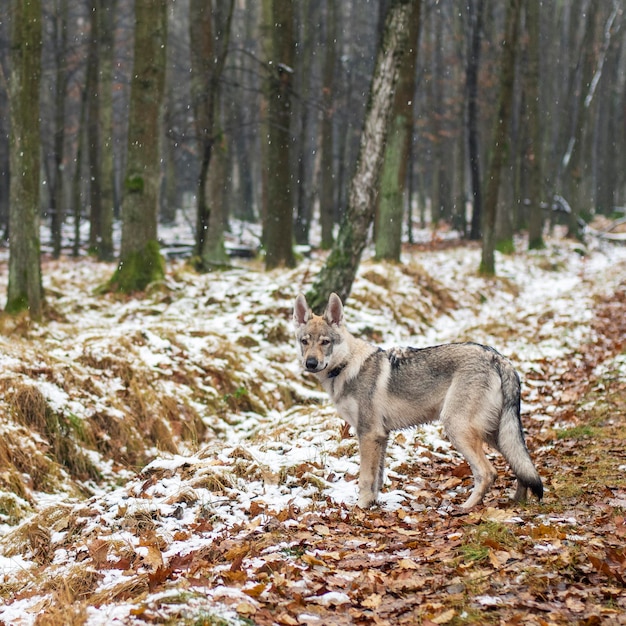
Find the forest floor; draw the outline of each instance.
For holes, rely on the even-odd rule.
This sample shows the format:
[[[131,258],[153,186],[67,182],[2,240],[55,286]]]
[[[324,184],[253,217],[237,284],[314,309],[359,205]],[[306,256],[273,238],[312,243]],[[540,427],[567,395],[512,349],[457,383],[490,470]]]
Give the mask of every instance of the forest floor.
[[[0,318],[0,624],[21,626],[170,624],[207,625],[523,624],[528,626],[626,624],[626,247],[607,245],[586,248],[554,237],[543,251],[497,256],[497,279],[478,278],[479,249],[434,239],[405,249],[401,266],[364,259],[346,310],[349,329],[384,346],[402,343],[419,347],[448,341],[471,340],[492,345],[512,360],[523,379],[522,414],[528,446],[546,487],[545,500],[517,505],[510,498],[515,481],[499,455],[491,455],[500,476],[482,506],[466,512],[459,508],[472,484],[469,468],[443,437],[437,425],[394,434],[389,448],[386,480],[379,506],[365,512],[356,507],[358,458],[356,442],[314,381],[298,371],[290,317],[295,294],[307,288],[324,258],[303,259],[297,269],[264,273],[256,263],[201,277],[181,261],[170,262],[165,280],[134,299],[96,293],[115,267],[86,258],[44,262],[47,322],[36,326],[24,318]],[[6,271],[1,271],[0,293],[6,292]]]

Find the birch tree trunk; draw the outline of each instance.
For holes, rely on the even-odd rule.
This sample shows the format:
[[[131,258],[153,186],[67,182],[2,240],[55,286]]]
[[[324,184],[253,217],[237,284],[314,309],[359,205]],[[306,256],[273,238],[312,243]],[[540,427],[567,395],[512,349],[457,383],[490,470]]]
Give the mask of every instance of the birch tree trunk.
[[[164,91],[165,65],[166,56],[167,0],[135,0],[135,32],[133,76],[131,86],[128,145],[128,157],[122,214],[122,238],[119,266],[111,280],[111,286],[119,291],[128,292],[141,291],[150,283],[163,277],[164,267],[157,239],[158,200],[161,175],[160,128],[161,107]]]
[[[28,310],[32,319],[39,320],[42,314],[43,296],[41,277],[39,226],[40,194],[40,124],[39,91],[41,72],[42,29],[40,0],[19,0],[14,3],[12,18],[12,53],[9,92],[11,123],[10,156],[10,208],[9,215],[10,247],[8,289],[6,311],[12,314]]]
[[[321,311],[327,301],[329,294],[334,291],[345,301],[350,293],[367,239],[369,229],[373,220],[381,170],[392,111],[394,95],[399,73],[399,68],[407,41],[410,17],[414,0],[392,0],[387,13],[381,45],[378,52],[371,84],[355,173],[351,181],[347,208],[342,221],[337,239],[325,264],[306,298],[314,310]]]

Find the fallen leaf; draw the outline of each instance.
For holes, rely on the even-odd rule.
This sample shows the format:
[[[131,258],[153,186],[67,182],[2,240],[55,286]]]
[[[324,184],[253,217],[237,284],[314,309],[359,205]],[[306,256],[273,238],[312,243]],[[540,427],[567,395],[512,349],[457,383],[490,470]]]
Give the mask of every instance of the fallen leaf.
[[[450,609],[432,618],[431,617],[431,621],[436,624],[446,624],[450,622],[455,617],[456,613],[456,609]]]
[[[320,559],[315,556],[308,553],[305,553],[301,558],[303,562],[310,566],[316,566],[327,567],[327,565],[324,561]]]
[[[597,557],[593,555],[587,555],[594,568],[599,572],[609,577],[612,577],[619,581],[622,585],[626,583],[624,579],[620,573],[615,569],[611,567],[607,561]]]
[[[313,527],[313,531],[319,535],[323,536],[327,536],[331,534],[330,528],[327,526],[322,524],[318,524],[314,526]]]
[[[50,597],[44,597],[34,605],[25,609],[26,612],[36,614],[46,610],[50,606],[52,601]]]
[[[504,522],[510,521],[513,516],[511,512],[506,510],[493,508],[494,507],[486,507],[481,513],[480,517],[483,521]]]
[[[236,605],[236,611],[241,615],[254,615],[257,611],[256,607],[250,603],[245,601],[243,601]]]
[[[381,605],[382,601],[382,596],[378,594],[372,594],[361,602],[361,606],[372,609],[376,609]]]
[[[155,571],[162,567],[163,567],[163,560],[162,553],[158,546],[152,544],[147,545],[142,545],[137,548],[136,552],[140,558],[143,565],[150,570]]]
[[[108,559],[109,542],[102,539],[96,539],[88,544],[88,551],[94,562],[94,566],[98,569],[103,567],[106,563]]]
[[[154,591],[156,588],[162,584],[172,576],[173,572],[171,568],[162,567],[158,567],[155,571],[148,574],[148,582],[150,591]]]
[[[267,586],[263,583],[259,583],[250,588],[242,589],[243,593],[253,598],[258,598],[265,590]]]
[[[264,513],[265,509],[263,505],[258,503],[258,502],[253,500],[250,504],[250,506],[249,513],[251,517],[255,517],[260,514]]]
[[[579,599],[574,597],[569,597],[565,599],[565,603],[568,609],[575,613],[582,613],[585,609],[585,603]]]
[[[245,557],[248,553],[250,549],[246,544],[237,544],[231,548],[224,554],[224,558],[228,561],[232,561],[233,565],[230,569],[237,569],[237,567],[241,567],[241,563]]]
[[[462,484],[462,480],[461,479],[454,476],[450,478],[445,482],[441,485],[440,489],[443,490],[447,490],[452,489]]]
[[[492,565],[495,569],[498,569],[504,565],[511,557],[510,553],[506,551],[502,550],[492,550],[490,549],[488,554],[489,560]]]

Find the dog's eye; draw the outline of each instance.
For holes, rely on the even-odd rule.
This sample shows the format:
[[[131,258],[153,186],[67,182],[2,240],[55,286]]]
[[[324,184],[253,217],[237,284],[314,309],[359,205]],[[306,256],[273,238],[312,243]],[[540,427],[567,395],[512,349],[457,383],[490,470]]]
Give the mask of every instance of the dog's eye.
[[[329,339],[322,339],[321,338],[320,343],[322,346],[327,346],[331,343]]]
[[[303,346],[307,346],[309,342],[308,341],[307,339],[301,339],[301,345]]]

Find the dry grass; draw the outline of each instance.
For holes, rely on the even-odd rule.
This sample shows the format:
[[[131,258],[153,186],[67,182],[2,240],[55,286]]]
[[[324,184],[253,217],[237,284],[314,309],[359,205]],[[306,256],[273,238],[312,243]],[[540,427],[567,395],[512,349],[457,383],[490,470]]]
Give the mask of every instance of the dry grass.
[[[49,558],[51,551],[51,533],[66,529],[71,534],[72,519],[71,515],[72,505],[63,506],[59,505],[47,508],[34,516],[27,522],[17,527],[0,540],[0,545],[3,549],[3,555],[12,556],[26,552],[30,549],[37,551],[44,557]]]
[[[28,384],[17,384],[9,405],[19,424],[40,434],[49,444],[51,453],[60,465],[69,471],[72,476],[80,480],[99,479],[100,475],[99,471],[82,451],[82,447],[93,448],[94,438],[88,426],[80,419],[75,416],[57,413],[50,408],[42,392],[35,386]]]
[[[190,482],[190,486],[194,489],[199,489],[203,488],[214,493],[222,493],[229,489],[237,486],[237,477],[230,471],[224,468],[216,467],[209,465],[196,470],[194,478]]]
[[[11,402],[18,422],[27,427],[33,428],[42,435],[45,435],[47,430],[47,404],[45,398],[39,389],[33,386],[27,385],[21,385],[15,390]]]
[[[174,438],[193,444],[196,446],[207,437],[208,428],[194,408],[183,402],[169,395],[163,395],[160,400],[165,419],[169,424]]]

